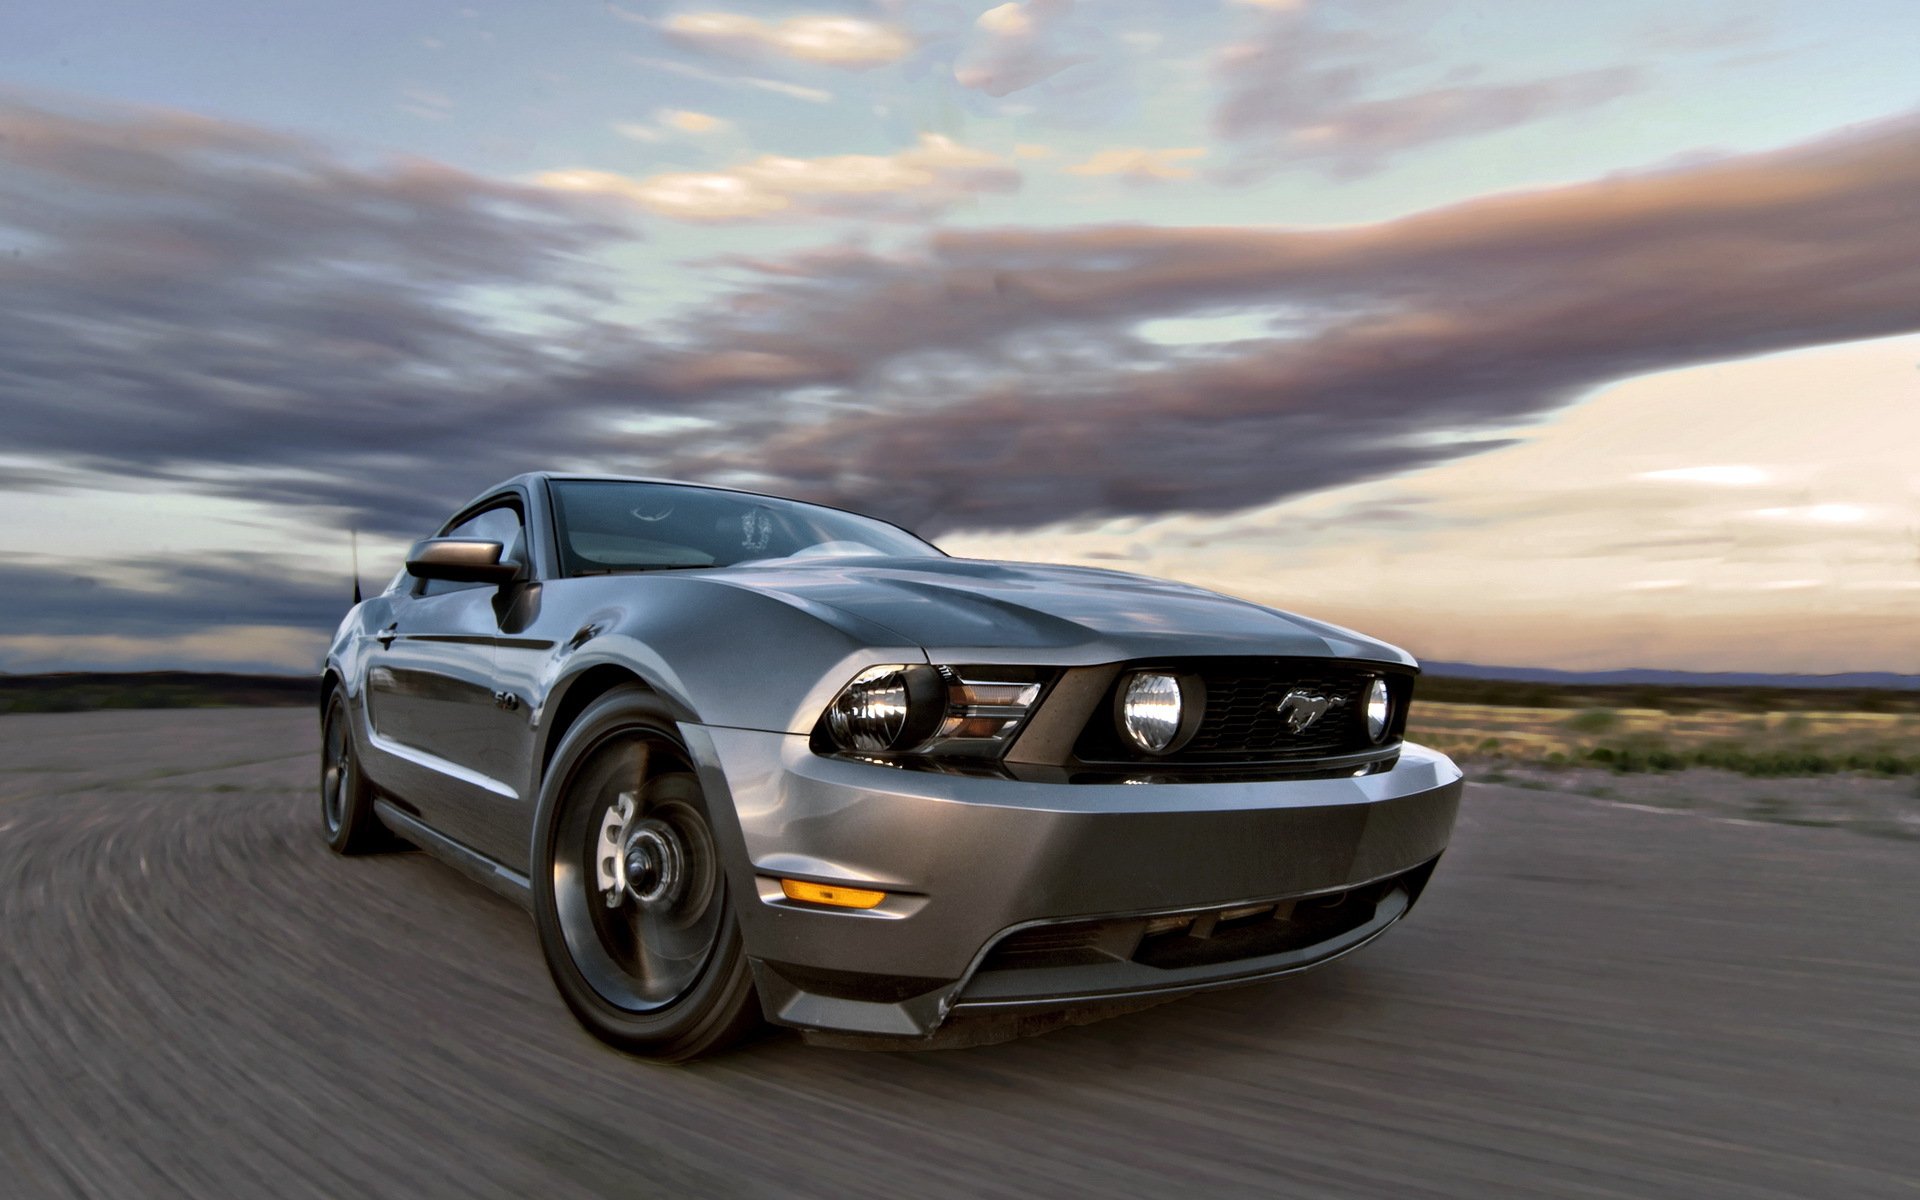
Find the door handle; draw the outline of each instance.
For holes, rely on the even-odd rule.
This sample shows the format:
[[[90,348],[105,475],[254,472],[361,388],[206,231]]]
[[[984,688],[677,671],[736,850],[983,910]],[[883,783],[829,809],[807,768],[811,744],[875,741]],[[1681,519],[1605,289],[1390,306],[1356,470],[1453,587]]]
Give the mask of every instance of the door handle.
[[[397,636],[398,622],[396,621],[387,626],[375,635],[375,639],[381,643],[382,648],[389,648]]]

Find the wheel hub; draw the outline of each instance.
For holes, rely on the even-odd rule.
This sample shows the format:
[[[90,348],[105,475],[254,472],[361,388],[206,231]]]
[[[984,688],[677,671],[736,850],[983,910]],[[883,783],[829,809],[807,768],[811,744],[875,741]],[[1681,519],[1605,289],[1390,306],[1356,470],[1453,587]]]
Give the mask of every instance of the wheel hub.
[[[345,819],[349,751],[343,726],[333,722],[328,728],[327,752],[323,768],[322,783],[323,816],[327,833],[332,836],[338,833]]]
[[[658,853],[654,848],[636,841],[627,847],[624,868],[626,885],[637,896],[647,895],[658,887],[661,873]]]
[[[617,908],[629,899],[650,910],[670,907],[679,899],[686,880],[685,857],[677,831],[668,823],[653,817],[636,817],[637,804],[633,793],[622,793],[603,817],[596,856],[596,883],[607,908]]]
[[[652,818],[644,818],[628,833],[623,860],[624,886],[633,899],[646,907],[668,907],[678,899],[684,883],[684,858],[677,835],[671,826]]]

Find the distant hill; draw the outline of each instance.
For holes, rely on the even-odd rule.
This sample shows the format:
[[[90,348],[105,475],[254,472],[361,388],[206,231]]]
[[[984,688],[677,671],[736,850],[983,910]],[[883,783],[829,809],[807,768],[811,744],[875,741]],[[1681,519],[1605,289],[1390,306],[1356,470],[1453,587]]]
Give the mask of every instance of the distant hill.
[[[317,677],[169,671],[127,673],[78,672],[25,675],[0,674],[0,713],[93,711],[98,709],[318,705]]]
[[[1755,712],[1810,711],[1904,713],[1920,712],[1920,676],[1864,672],[1820,676],[1754,673],[1707,673],[1645,669],[1584,673],[1543,669],[1490,667],[1473,664],[1428,662],[1415,694],[1419,701],[1515,707],[1582,709],[1617,708],[1655,709],[1671,712]]]
[[[1856,672],[1820,675],[1726,672],[1695,672],[1643,668],[1593,672],[1578,672],[1539,668],[1511,667],[1436,661],[1422,662],[1423,669],[1429,676],[1567,685],[1640,685],[1727,688],[1807,688],[1827,690],[1883,689],[1920,691],[1920,676],[1881,672]]]

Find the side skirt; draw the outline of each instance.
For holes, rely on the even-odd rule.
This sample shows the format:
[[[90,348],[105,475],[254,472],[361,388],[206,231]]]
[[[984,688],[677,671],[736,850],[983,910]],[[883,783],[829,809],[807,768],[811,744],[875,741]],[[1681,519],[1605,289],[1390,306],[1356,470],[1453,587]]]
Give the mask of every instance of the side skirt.
[[[492,859],[440,833],[386,799],[375,799],[375,813],[389,829],[414,843],[468,877],[531,912],[531,891],[529,879]]]

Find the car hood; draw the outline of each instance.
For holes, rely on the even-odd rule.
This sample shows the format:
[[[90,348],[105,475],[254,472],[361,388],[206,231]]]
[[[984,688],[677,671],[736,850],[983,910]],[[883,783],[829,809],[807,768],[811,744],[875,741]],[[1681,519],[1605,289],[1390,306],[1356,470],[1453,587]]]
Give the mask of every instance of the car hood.
[[[1413,664],[1406,652],[1349,630],[1180,583],[1103,569],[949,558],[864,558],[749,564],[712,573],[710,579],[772,595],[819,614],[823,608],[886,627],[940,659],[992,661],[1009,657],[1005,651],[1050,651],[1052,661],[1070,665],[1158,655],[1243,654],[1353,658]]]

